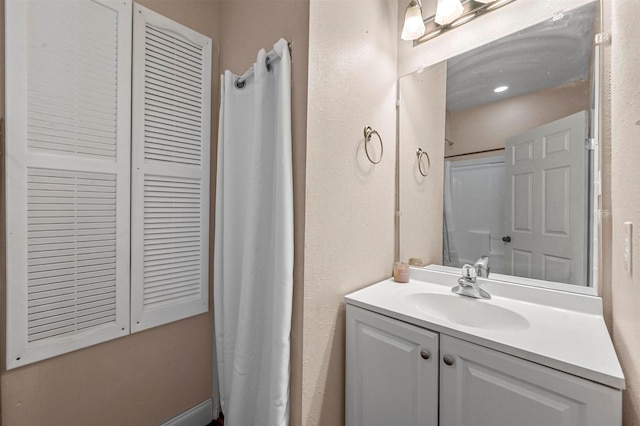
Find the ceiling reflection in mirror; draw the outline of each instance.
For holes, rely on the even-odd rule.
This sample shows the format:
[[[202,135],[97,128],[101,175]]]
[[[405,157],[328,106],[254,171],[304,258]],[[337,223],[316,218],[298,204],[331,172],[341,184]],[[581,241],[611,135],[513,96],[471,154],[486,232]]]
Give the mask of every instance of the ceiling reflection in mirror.
[[[411,213],[411,199],[419,186],[438,185],[442,201],[442,265],[459,267],[489,254],[491,272],[583,286],[591,286],[590,259],[591,222],[589,211],[593,210],[590,172],[594,155],[586,143],[592,133],[594,37],[596,32],[596,3],[591,3],[574,10],[558,14],[541,23],[455,57],[400,80],[400,96],[410,101],[400,109],[399,184],[400,212],[400,257],[414,257],[415,237],[408,229],[417,229]],[[425,141],[440,136],[434,127],[421,129],[422,138],[411,134],[416,132],[413,108],[422,108],[427,121],[433,121],[434,102],[411,103],[409,89],[428,88],[421,96],[433,97],[435,82],[446,68],[446,107],[441,122],[444,127],[444,141]],[[421,144],[430,144],[431,163],[444,160],[440,170],[441,182],[435,177],[421,179],[415,176],[416,158],[402,162],[404,157]]]

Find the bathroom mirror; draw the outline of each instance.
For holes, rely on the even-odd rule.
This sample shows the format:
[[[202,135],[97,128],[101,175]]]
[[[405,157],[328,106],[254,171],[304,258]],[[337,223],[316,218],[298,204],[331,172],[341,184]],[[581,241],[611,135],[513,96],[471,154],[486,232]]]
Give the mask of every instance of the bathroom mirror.
[[[597,143],[591,139],[596,134],[597,50],[593,42],[598,26],[598,4],[594,2],[557,14],[542,22],[399,79],[398,214],[399,259],[420,258],[426,262],[458,267],[473,262],[482,255],[489,255],[492,273],[533,279],[568,284],[559,287],[584,292],[584,287],[594,287],[593,264],[597,251],[592,216],[595,200],[593,183],[597,162]]]

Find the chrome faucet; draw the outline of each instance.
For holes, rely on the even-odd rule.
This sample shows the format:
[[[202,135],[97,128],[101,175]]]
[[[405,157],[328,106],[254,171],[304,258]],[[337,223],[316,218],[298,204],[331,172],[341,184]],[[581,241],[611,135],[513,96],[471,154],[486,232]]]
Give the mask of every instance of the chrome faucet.
[[[477,279],[478,276],[486,278],[489,274],[488,260],[488,256],[483,256],[474,263],[474,266],[466,264],[462,267],[462,275],[458,280],[458,285],[452,288],[452,292],[459,295],[482,299],[491,299],[490,294],[479,286]]]

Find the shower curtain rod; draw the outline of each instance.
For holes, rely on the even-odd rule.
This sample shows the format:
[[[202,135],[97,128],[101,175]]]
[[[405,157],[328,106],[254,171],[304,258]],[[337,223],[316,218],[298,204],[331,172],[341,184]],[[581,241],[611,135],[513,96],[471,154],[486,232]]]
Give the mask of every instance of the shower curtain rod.
[[[494,149],[484,150],[472,152],[460,154],[445,156],[444,158],[446,159],[458,157],[471,155],[488,153],[492,152],[505,151],[505,148],[498,148]]]
[[[245,86],[245,80],[254,73],[254,67],[252,66],[249,70],[235,80],[235,86],[240,89]],[[274,60],[279,59],[279,57],[273,48],[266,56],[266,65],[269,70],[270,65]],[[287,45],[291,59],[292,61],[292,42],[288,41]]]

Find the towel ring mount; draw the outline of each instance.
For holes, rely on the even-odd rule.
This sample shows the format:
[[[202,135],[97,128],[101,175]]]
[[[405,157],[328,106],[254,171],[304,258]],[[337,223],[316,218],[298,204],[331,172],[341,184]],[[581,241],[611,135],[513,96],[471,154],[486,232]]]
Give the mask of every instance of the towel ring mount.
[[[430,169],[431,165],[430,162],[430,158],[427,152],[422,150],[421,148],[418,148],[416,152],[418,168],[419,171],[422,176],[425,177],[430,173]],[[423,166],[423,164],[422,157],[426,157],[426,170]]]
[[[384,148],[382,139],[380,135],[377,130],[373,129],[369,126],[364,127],[365,147],[365,153],[369,161],[373,164],[378,164],[382,160],[383,152]],[[379,140],[381,150],[380,151],[380,155],[377,161],[374,161],[371,156],[368,149],[368,144],[371,140],[373,135],[376,135]]]

